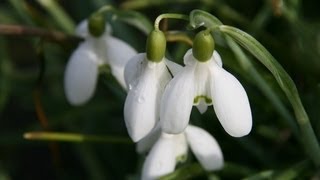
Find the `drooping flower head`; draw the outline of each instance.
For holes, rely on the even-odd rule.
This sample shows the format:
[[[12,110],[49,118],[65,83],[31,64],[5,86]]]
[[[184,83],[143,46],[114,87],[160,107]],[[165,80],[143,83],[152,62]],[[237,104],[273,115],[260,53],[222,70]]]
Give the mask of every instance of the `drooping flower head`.
[[[191,111],[193,105],[197,106],[201,113],[205,112],[207,110],[207,106],[212,105],[219,120],[226,132],[235,137],[240,137],[246,135],[251,131],[252,123],[251,110],[247,95],[243,87],[235,77],[222,68],[222,62],[220,56],[214,49],[214,42],[212,37],[209,32],[201,31],[195,38],[193,48],[188,51],[184,57],[184,62],[185,66],[173,79],[167,86],[162,98],[160,117],[163,131],[167,133],[171,133],[175,134],[183,132],[188,124]]]
[[[151,149],[144,163],[142,173],[142,179],[148,180],[155,179],[159,178],[159,177],[170,173],[174,171],[176,164],[180,161],[185,161],[189,147],[199,162],[203,167],[206,171],[218,170],[223,167],[223,156],[220,147],[214,137],[207,132],[203,129],[190,125],[188,125],[184,132],[179,134],[168,134],[161,132],[160,127],[155,128],[152,132],[138,143],[138,152],[141,153],[147,151],[150,147]]]
[[[88,29],[88,21],[86,20],[80,23],[76,29],[76,34],[84,38],[84,40],[72,54],[67,65],[65,70],[64,85],[66,97],[70,104],[75,105],[81,105],[85,103],[93,96],[95,89],[99,72],[99,67],[103,65],[109,65],[112,74],[124,89],[126,89],[124,78],[124,67],[128,60],[137,53],[132,47],[125,42],[117,38],[111,36],[111,29],[109,25],[105,25],[103,33],[97,37],[93,35]]]
[[[164,90],[167,84],[172,78],[172,74],[176,73],[180,67],[180,66],[168,60],[164,57],[166,45],[166,40],[164,34],[158,30],[153,30],[149,36],[147,42],[147,53],[141,53],[133,57],[128,63],[125,68],[125,78],[129,91],[125,102],[124,111],[124,117],[128,132],[133,141],[138,141],[148,134],[152,130],[159,119],[160,101]]]

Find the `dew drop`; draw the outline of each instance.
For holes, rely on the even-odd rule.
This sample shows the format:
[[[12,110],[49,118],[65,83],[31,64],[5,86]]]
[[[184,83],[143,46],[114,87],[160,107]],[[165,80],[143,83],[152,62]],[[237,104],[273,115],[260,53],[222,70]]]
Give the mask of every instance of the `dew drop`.
[[[139,96],[141,97],[138,97],[137,101],[138,99],[138,103],[142,103],[145,102],[145,98],[143,96]]]
[[[131,90],[133,89],[133,85],[131,84],[129,84],[129,88],[128,86],[129,90]]]

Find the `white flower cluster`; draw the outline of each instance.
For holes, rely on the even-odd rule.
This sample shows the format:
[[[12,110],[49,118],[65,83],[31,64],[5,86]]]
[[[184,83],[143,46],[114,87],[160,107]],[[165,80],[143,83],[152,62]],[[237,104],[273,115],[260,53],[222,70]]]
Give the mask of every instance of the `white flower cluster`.
[[[88,30],[88,22],[86,21],[81,22],[76,29],[76,34],[85,39],[72,54],[65,70],[64,84],[65,92],[68,102],[73,105],[81,105],[87,102],[93,95],[96,85],[99,72],[99,66],[108,65],[111,67],[111,72],[123,88],[126,88],[125,82],[123,74],[124,68],[128,60],[138,53],[129,45],[123,41],[110,35],[111,31],[110,26],[106,24],[106,32],[98,38],[91,35]]]
[[[191,48],[184,56],[184,67],[165,58],[159,61],[153,61],[147,58],[146,53],[138,53],[124,42],[111,36],[108,31],[99,38],[92,37],[87,30],[87,22],[80,24],[78,35],[84,36],[85,40],[72,55],[66,69],[65,80],[65,88],[67,98],[71,104],[78,105],[85,103],[92,95],[94,91],[98,73],[98,66],[105,63],[110,65],[113,74],[122,86],[128,90],[124,108],[124,117],[128,133],[134,142],[138,142],[136,150],[140,153],[150,151],[143,166],[142,179],[154,179],[174,171],[176,163],[186,158],[188,146],[205,170],[216,170],[223,167],[223,156],[220,148],[213,136],[201,128],[189,125],[190,114],[193,106],[197,107],[200,112],[204,113],[209,105],[213,105],[216,114],[225,131],[232,136],[239,137],[246,135],[251,131],[252,121],[250,106],[246,92],[237,79],[222,68],[222,62],[219,53],[214,51],[209,59],[203,62],[195,58]]]

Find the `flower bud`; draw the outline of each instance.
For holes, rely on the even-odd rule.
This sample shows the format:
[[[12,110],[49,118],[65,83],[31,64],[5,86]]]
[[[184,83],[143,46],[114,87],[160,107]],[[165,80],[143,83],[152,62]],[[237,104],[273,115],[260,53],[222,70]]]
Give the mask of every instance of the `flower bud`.
[[[104,14],[99,12],[93,14],[89,17],[89,21],[88,25],[89,31],[92,36],[97,37],[101,36],[105,31],[106,19]]]
[[[163,58],[165,54],[166,46],[166,40],[165,36],[163,32],[159,30],[153,30],[149,35],[147,41],[146,49],[147,59],[154,62],[160,62]]]
[[[203,62],[207,61],[212,57],[214,49],[215,43],[214,45],[214,41],[209,31],[207,31],[203,30],[205,31],[200,31],[195,37],[194,39],[192,51],[193,51],[193,55],[198,61]]]

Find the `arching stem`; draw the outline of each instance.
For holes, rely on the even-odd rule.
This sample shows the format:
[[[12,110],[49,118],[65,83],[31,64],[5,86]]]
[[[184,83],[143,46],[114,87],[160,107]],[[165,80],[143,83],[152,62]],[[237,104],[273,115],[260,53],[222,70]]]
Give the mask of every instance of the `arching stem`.
[[[157,17],[154,23],[154,28],[157,30],[159,30],[159,25],[161,20],[166,18],[175,19],[180,19],[184,20],[189,21],[189,16],[183,14],[167,13],[166,14],[162,14]]]

